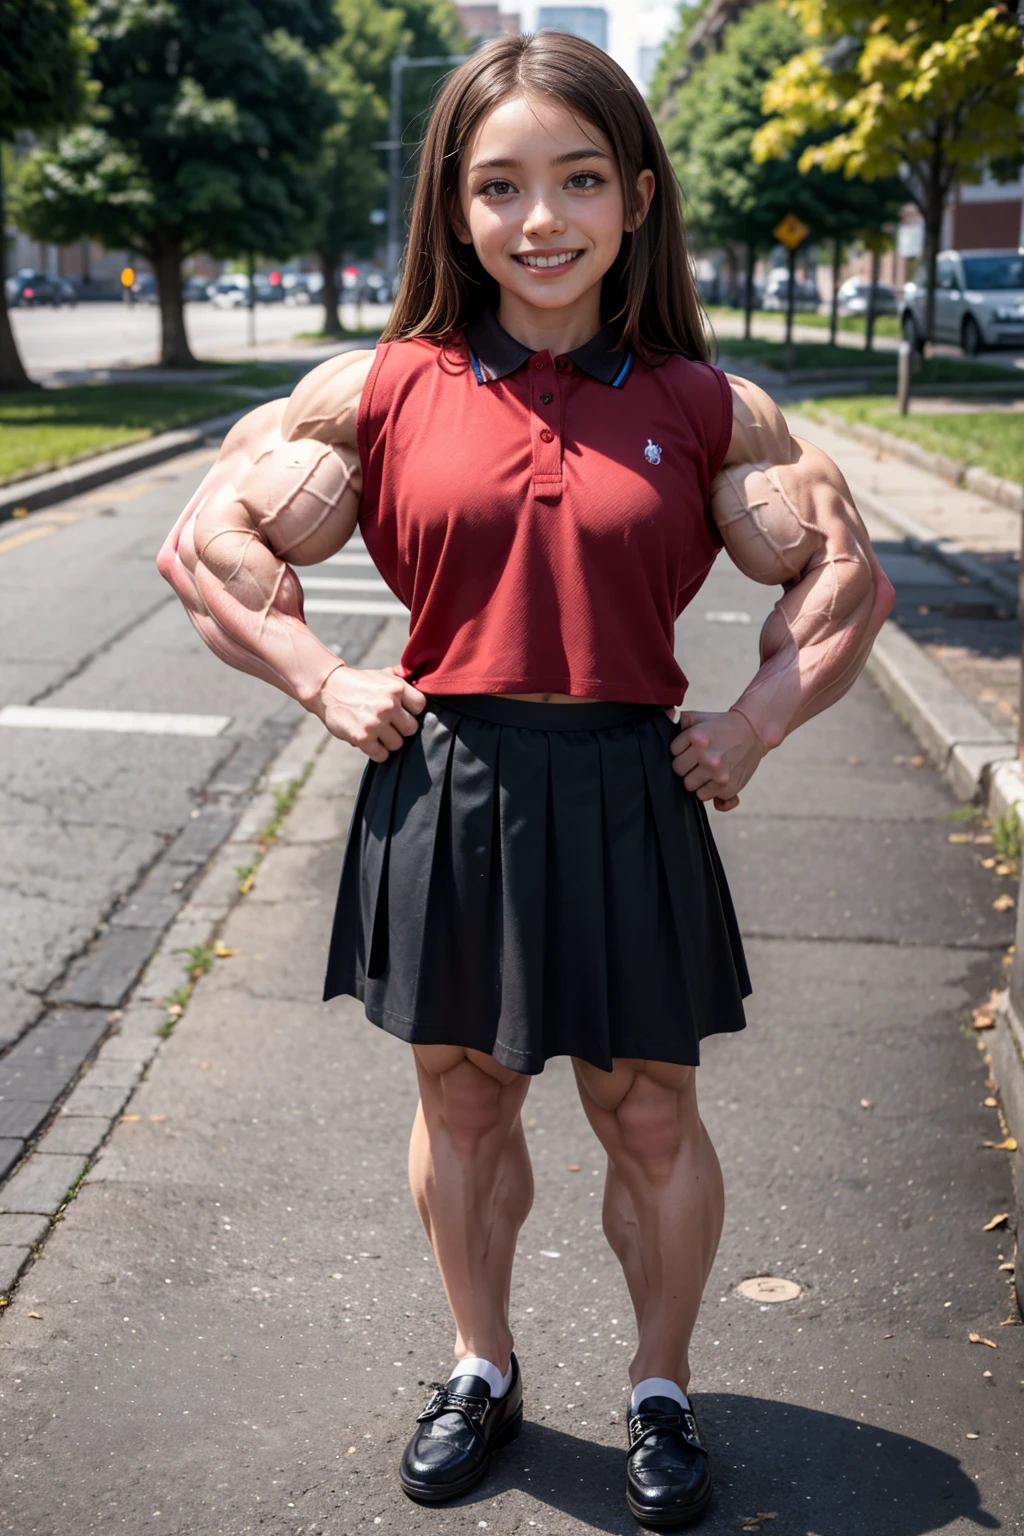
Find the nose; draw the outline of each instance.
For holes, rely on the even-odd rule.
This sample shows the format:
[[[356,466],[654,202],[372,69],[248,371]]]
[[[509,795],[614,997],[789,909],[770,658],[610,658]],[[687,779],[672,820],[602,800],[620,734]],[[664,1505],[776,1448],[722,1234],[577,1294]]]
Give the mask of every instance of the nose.
[[[524,222],[524,233],[540,237],[549,237],[563,231],[566,227],[565,221],[554,207],[549,204],[543,196],[538,196]]]

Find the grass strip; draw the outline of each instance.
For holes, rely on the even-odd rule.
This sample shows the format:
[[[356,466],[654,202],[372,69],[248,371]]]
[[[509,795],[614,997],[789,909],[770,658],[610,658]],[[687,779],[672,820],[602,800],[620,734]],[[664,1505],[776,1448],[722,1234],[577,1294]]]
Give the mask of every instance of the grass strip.
[[[793,344],[794,369],[785,370],[783,342],[753,338],[749,340],[724,336],[720,342],[721,356],[731,362],[747,362],[791,372],[827,369],[850,375],[867,369],[881,377],[888,373],[894,381],[897,367],[897,354],[893,351],[863,351],[821,343],[797,342]],[[920,361],[914,376],[914,386],[978,383],[993,384],[1001,392],[1018,390],[1024,395],[1024,375],[998,366],[950,357],[940,356]]]
[[[852,423],[864,423],[914,441],[930,451],[941,452],[972,466],[980,466],[997,476],[1024,484],[1024,412],[972,411],[968,413],[925,413],[900,416],[893,397],[866,394],[814,398],[802,402],[798,409],[814,419],[823,409]]]
[[[889,315],[876,316],[874,330],[877,337],[899,338],[901,332],[898,317]],[[829,315],[815,312],[798,311],[794,314],[794,324],[828,330],[830,325]],[[862,316],[840,316],[838,328],[841,332],[864,335],[866,322]],[[712,320],[725,318],[732,319],[742,318],[742,309],[718,305],[706,307],[706,312]],[[752,321],[781,322],[785,317],[784,311],[753,310]]]
[[[179,382],[117,382],[0,393],[0,484],[62,467],[90,456],[210,417],[255,404],[251,390],[279,388],[286,394],[304,370],[288,365],[250,363],[239,367],[224,367],[211,382],[190,379]]]

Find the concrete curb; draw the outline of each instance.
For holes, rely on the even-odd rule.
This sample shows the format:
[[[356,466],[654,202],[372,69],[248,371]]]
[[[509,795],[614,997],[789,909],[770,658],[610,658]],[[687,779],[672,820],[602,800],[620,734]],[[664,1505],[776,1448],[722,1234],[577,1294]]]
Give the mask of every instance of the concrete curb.
[[[831,429],[855,438],[953,482],[1011,510],[1024,512],[1024,485],[995,476],[983,468],[967,466],[964,462],[946,455],[928,450],[911,440],[864,423],[850,422],[827,409],[815,408],[811,401],[811,408],[818,420]]]
[[[137,443],[103,453],[64,468],[0,487],[0,522],[12,519],[17,508],[28,512],[37,511],[203,446],[208,437],[221,438],[229,428],[265,399],[274,398],[274,392],[262,392],[247,405],[235,411],[199,422],[192,426],[160,434]]]
[[[998,1084],[1003,1113],[1008,1129],[1017,1141],[1017,1151],[1010,1154],[1016,1208],[1014,1226],[1017,1238],[1017,1265],[1013,1276],[1019,1310],[1024,1316],[1024,1266],[1021,1262],[1022,1252],[1021,1236],[1024,1231],[1024,1026],[1010,1003],[1008,989],[1003,1006],[996,1011],[994,1028],[989,1036],[988,1052],[993,1080]]]
[[[910,549],[931,553],[955,573],[969,576],[972,581],[987,586],[998,596],[1005,599],[1013,610],[1019,602],[1018,581],[1003,572],[990,567],[978,556],[955,541],[942,537],[874,492],[870,491],[851,479],[849,485],[855,501],[903,535]]]
[[[0,1191],[0,1297],[9,1293],[37,1254],[54,1221],[98,1157],[107,1138],[173,1025],[165,1000],[188,980],[180,951],[214,942],[230,912],[242,899],[238,870],[255,867],[259,860],[259,834],[279,813],[278,793],[309,773],[332,739],[316,716],[307,715],[261,776],[258,789],[231,832],[211,860],[191,896],[166,931],[122,1010],[114,1018],[118,1030],[106,1039],[50,1125]],[[384,624],[358,664],[366,669],[390,664],[405,638],[406,622],[394,619]],[[352,752],[344,768],[354,794],[366,760],[363,754]],[[300,788],[288,814],[303,797]]]

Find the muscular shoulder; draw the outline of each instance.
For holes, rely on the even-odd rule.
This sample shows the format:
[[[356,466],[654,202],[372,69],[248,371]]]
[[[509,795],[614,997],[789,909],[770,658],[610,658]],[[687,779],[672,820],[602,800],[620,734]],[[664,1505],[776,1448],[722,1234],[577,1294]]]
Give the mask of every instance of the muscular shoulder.
[[[725,374],[732,395],[733,413],[731,437],[722,466],[742,464],[787,464],[794,458],[796,447],[782,412],[765,391],[742,377]]]
[[[361,396],[375,356],[373,351],[360,350],[342,353],[319,366],[303,378],[283,406],[280,421],[280,432],[284,440],[314,439],[343,447],[356,447],[356,425]]]

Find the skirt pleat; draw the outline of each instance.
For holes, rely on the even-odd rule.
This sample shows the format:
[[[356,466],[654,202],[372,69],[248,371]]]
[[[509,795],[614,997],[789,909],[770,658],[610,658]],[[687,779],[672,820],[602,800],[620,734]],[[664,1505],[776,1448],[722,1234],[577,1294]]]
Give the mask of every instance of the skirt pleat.
[[[701,1038],[744,1027],[742,1000],[751,989],[729,891],[703,806],[672,771],[669,744],[676,729],[661,709],[617,704],[536,705],[503,697],[429,698],[417,732],[383,763],[367,763],[345,849],[323,996],[358,996],[372,1021],[408,1042],[472,1047],[521,1072],[539,1072],[551,1055],[575,1055],[607,1071],[618,1056],[699,1065]]]

